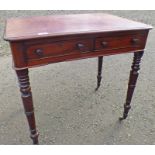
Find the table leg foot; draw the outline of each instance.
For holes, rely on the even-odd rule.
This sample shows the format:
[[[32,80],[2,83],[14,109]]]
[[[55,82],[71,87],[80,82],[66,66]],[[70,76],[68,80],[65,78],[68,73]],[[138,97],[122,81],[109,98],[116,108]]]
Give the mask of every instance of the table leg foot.
[[[20,90],[23,103],[23,104],[25,111],[25,115],[26,115],[30,130],[30,132],[31,136],[30,136],[33,141],[33,144],[38,144],[38,135],[39,135],[36,129],[35,118],[34,113],[33,102],[31,90],[30,84],[29,80],[28,69],[24,69],[22,70],[17,70],[16,73],[18,78]]]
[[[103,57],[104,56],[100,56],[99,58],[98,56],[98,69],[97,82],[97,86],[95,90],[96,92],[99,88],[101,83],[102,75],[101,77],[102,71]]]
[[[31,134],[30,136],[31,140],[32,138],[33,144],[39,144],[38,137],[39,135],[37,131],[36,134]]]
[[[124,110],[123,117],[122,117],[118,120],[123,120],[127,118],[129,110],[131,109],[131,104],[130,106],[132,98],[136,85],[137,80],[138,78],[140,67],[141,58],[142,58],[144,51],[139,51],[141,52],[135,52],[134,55],[132,66],[131,68],[129,80],[127,93],[126,102],[124,105]]]
[[[119,118],[120,121],[125,120],[127,118],[129,110],[130,110],[131,106],[130,105],[126,105],[125,103],[124,107],[124,111],[123,116]]]

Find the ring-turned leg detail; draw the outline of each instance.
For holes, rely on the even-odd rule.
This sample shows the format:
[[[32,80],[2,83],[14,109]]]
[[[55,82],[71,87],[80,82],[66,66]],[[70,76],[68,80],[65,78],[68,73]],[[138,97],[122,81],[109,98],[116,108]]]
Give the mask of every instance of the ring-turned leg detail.
[[[24,108],[25,109],[25,113],[27,118],[30,130],[31,135],[30,136],[33,141],[33,144],[38,144],[38,135],[39,135],[36,129],[35,119],[34,112],[32,96],[30,84],[29,80],[28,69],[25,69],[21,70],[17,70],[16,73],[17,74],[20,88],[21,94],[22,99]]]
[[[126,99],[126,103],[124,105],[124,110],[123,117],[120,117],[120,120],[126,119],[128,115],[128,113],[131,108],[131,106],[130,106],[134,90],[136,86],[136,83],[138,78],[140,67],[141,58],[142,58],[144,51],[139,51],[141,52],[135,52],[134,54],[133,63],[131,68],[129,80],[128,87],[127,95]]]
[[[97,91],[100,86],[102,77],[101,74],[102,76],[102,68],[103,60],[103,56],[99,56],[101,57],[98,57],[98,69],[97,82],[97,88],[95,90]]]

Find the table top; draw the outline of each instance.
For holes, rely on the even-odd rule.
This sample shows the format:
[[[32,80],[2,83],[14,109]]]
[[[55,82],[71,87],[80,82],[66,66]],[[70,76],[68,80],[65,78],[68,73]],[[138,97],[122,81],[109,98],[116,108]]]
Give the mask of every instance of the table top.
[[[13,41],[29,39],[42,38],[58,36],[63,36],[67,35],[96,33],[107,32],[127,31],[132,30],[137,30],[150,29],[153,27],[152,26],[137,22],[123,18],[107,14],[99,13],[96,13],[92,14],[81,14],[61,15],[43,16],[35,17],[13,18],[7,20],[6,23],[6,28],[4,36],[4,39],[9,41]]]

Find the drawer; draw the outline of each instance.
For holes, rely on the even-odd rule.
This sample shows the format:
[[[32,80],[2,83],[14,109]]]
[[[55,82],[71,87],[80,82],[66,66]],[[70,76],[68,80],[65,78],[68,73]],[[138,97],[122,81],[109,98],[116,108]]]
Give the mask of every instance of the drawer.
[[[27,57],[29,60],[34,59],[41,59],[49,57],[59,57],[67,55],[80,54],[91,52],[93,49],[93,39],[74,39],[72,40],[58,41],[54,41],[46,43],[38,44],[38,43],[35,45],[30,45],[28,46],[26,51]]]
[[[108,37],[104,37],[96,38],[95,45],[95,50],[105,50],[103,49],[108,50],[118,49],[125,48],[134,47],[136,49],[140,49],[138,48],[144,47],[145,43],[145,39],[146,39],[145,35],[129,35],[127,36],[120,36]]]

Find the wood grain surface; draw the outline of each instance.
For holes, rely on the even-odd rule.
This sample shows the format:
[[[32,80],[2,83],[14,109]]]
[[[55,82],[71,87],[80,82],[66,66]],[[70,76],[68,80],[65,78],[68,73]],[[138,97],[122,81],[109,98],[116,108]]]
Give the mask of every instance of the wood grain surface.
[[[5,37],[4,35],[5,40],[18,40],[40,38],[51,36],[59,36],[77,34],[84,34],[101,32],[118,31],[137,30],[150,29],[153,27],[142,23],[136,22],[123,18],[107,14],[99,13],[95,13],[93,14],[88,14],[66,15],[45,16],[35,17],[16,18],[8,19],[6,25]]]

